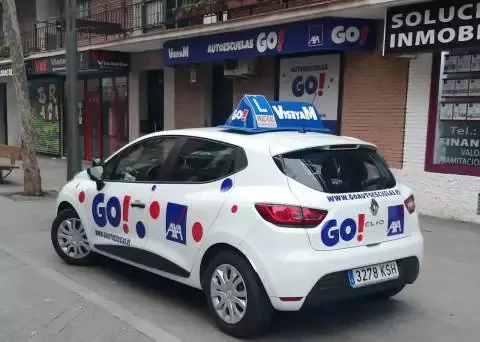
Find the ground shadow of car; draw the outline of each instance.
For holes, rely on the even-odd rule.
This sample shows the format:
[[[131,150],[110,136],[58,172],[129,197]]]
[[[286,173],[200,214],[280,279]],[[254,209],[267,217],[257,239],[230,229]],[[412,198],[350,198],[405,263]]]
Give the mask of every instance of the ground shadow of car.
[[[332,303],[291,313],[285,312],[279,312],[275,315],[269,330],[262,336],[254,339],[258,341],[299,341],[312,339],[326,341],[346,340],[364,335],[366,341],[376,333],[371,331],[372,327],[378,330],[379,336],[383,335],[380,331],[384,329],[390,330],[394,321],[401,318],[403,314],[410,311],[411,303],[400,299],[393,299],[381,302],[373,302],[361,299],[356,299],[348,301]],[[98,266],[118,282],[142,292],[146,296],[161,302],[162,306],[170,307],[180,314],[184,312],[196,316],[196,321],[212,327],[212,333],[215,328],[214,322],[208,314],[207,302],[202,292],[189,287],[110,259],[101,257]],[[231,338],[224,336],[227,340]],[[223,334],[218,330],[218,334]]]

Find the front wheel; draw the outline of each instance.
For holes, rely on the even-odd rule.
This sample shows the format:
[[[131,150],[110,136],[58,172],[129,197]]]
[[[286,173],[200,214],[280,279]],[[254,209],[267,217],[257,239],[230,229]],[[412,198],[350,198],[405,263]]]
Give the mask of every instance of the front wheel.
[[[226,251],[218,254],[210,263],[207,268],[205,276],[204,288],[207,298],[209,307],[217,323],[222,330],[228,334],[235,337],[248,337],[260,333],[270,322],[273,312],[273,308],[260,280],[251,266],[245,258],[233,252]]]
[[[92,264],[95,256],[89,244],[83,224],[74,209],[65,209],[58,214],[52,225],[51,234],[51,241],[56,252],[63,260],[69,264],[81,266],[86,266]]]

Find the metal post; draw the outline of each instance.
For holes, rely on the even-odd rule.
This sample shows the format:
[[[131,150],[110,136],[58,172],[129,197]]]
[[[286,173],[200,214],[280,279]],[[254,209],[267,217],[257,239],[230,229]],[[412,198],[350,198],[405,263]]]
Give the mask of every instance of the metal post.
[[[77,91],[76,87],[77,79],[77,70],[78,66],[77,59],[77,40],[76,17],[76,0],[65,0],[66,34],[66,43],[67,89],[66,97],[67,105],[67,146],[68,150],[67,169],[67,179],[71,180],[76,174],[82,170],[82,163],[80,153],[78,120],[77,107]]]

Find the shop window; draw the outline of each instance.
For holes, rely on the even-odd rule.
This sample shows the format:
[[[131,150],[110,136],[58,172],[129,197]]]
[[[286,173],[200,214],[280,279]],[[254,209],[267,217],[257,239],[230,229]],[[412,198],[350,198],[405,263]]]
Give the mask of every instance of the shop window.
[[[432,85],[427,144],[426,171],[480,176],[480,52],[445,53],[434,55],[434,59],[432,75]]]

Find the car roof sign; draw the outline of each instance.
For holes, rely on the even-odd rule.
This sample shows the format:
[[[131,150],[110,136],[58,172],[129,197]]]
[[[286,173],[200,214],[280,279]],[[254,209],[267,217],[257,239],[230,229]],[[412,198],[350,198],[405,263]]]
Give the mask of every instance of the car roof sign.
[[[238,131],[248,133],[258,133],[276,131],[308,131],[326,133],[330,133],[329,129],[324,127],[319,113],[313,104],[303,102],[285,101],[268,101],[263,95],[245,95],[241,100],[224,125],[218,126],[227,130]]]

